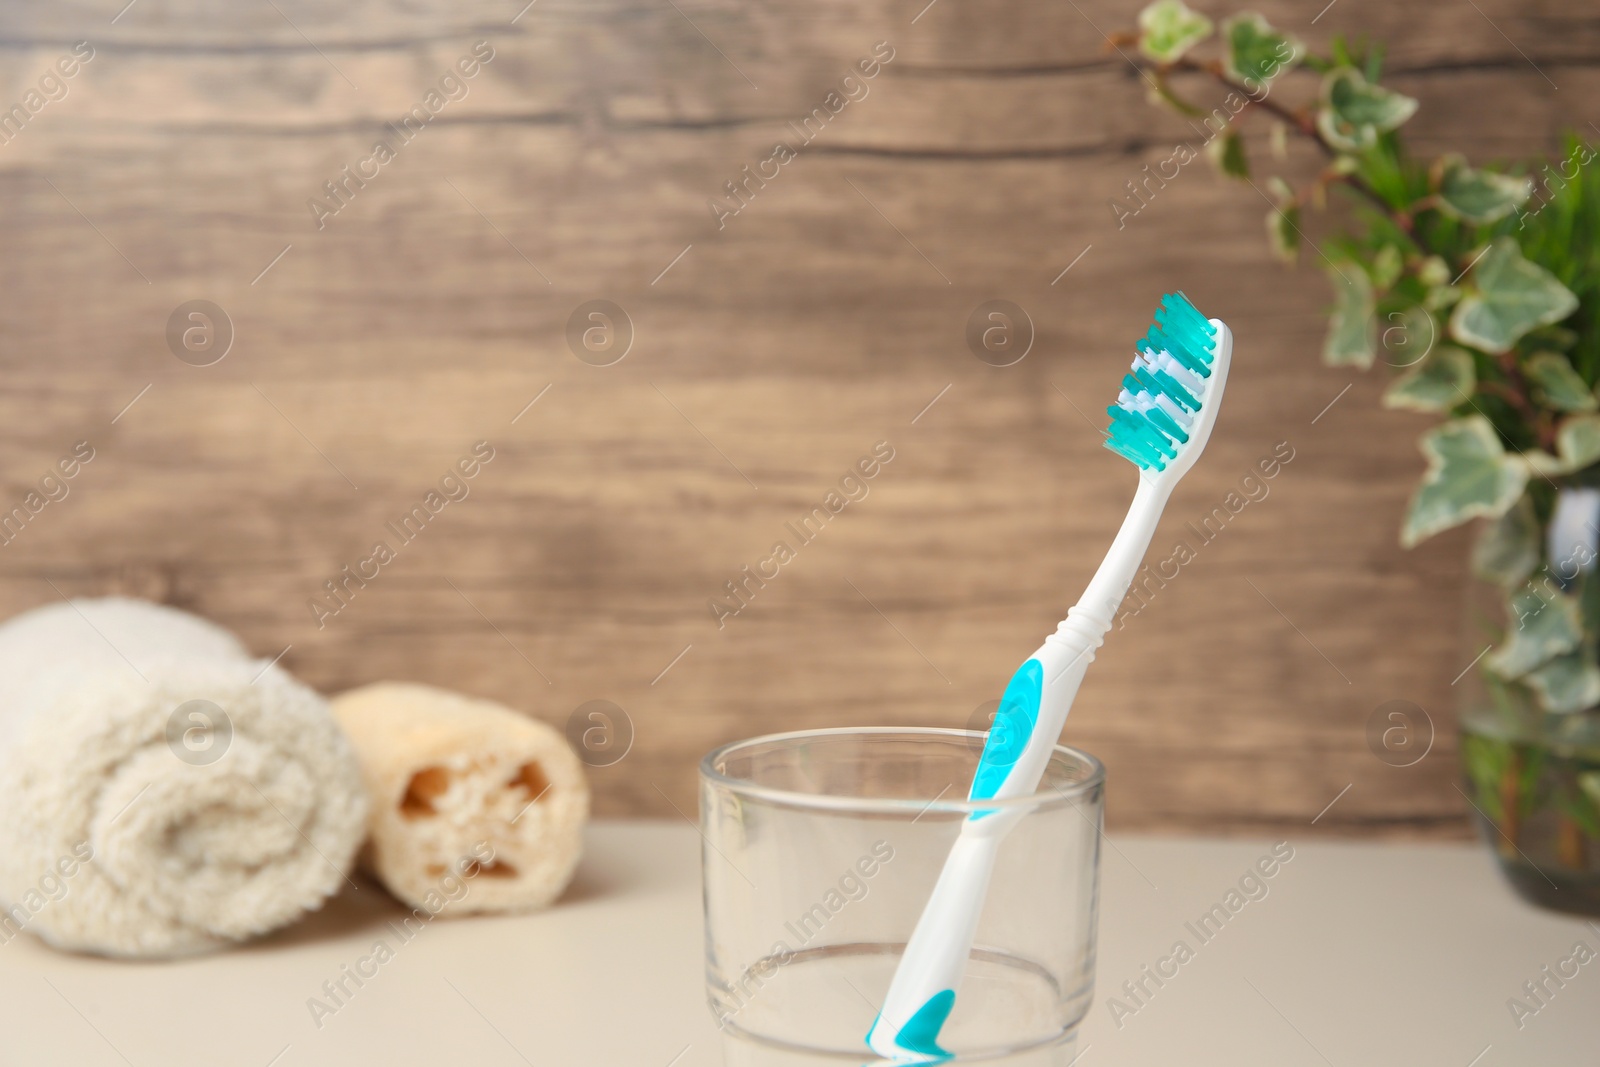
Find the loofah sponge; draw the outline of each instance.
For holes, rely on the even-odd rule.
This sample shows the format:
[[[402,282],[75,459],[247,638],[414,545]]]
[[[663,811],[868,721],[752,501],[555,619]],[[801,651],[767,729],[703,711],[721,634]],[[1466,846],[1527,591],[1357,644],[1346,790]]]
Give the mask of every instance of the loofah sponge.
[[[465,880],[466,892],[451,894],[448,914],[531,910],[550,904],[568,884],[581,853],[581,831],[589,809],[589,792],[580,761],[555,729],[498,704],[419,684],[383,682],[350,691],[332,700],[334,715],[355,748],[370,801],[369,840],[362,863],[397,897],[419,908],[439,899],[441,885],[455,886],[457,874]]]

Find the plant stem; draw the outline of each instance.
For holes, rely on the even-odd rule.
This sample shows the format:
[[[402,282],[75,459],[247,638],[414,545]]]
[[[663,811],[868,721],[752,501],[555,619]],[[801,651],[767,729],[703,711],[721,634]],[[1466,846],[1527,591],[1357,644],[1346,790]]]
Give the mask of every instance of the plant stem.
[[[1500,852],[1509,859],[1516,850],[1520,829],[1520,809],[1519,782],[1522,766],[1522,757],[1520,751],[1513,747],[1509,761],[1500,781],[1500,804],[1502,812]]]
[[[1295,111],[1270,98],[1266,90],[1258,98],[1245,91],[1246,108],[1253,106],[1266,111],[1292,126],[1303,136],[1311,140],[1330,159],[1338,159],[1339,151],[1326,141],[1313,118],[1307,113]],[[1362,194],[1416,241],[1412,221],[1409,215],[1397,211],[1374,190],[1354,175],[1342,175],[1340,179]],[[1220,84],[1234,92],[1241,88],[1228,79],[1220,61],[1198,62],[1184,57],[1164,69],[1209,74]],[[1419,246],[1432,253],[1418,240]]]
[[[1507,353],[1498,361],[1506,382],[1479,382],[1478,389],[1499,395],[1509,403],[1535,432],[1541,448],[1549,452],[1555,452],[1555,426],[1539,418],[1539,410],[1517,364],[1515,353]],[[1259,97],[1245,91],[1246,104],[1237,114],[1254,105],[1283,121],[1315,144],[1328,159],[1338,159],[1342,155],[1335,146],[1329,143],[1309,113],[1289,108],[1263,91]],[[1335,179],[1353,188],[1406,234],[1423,255],[1447,259],[1418,232],[1413,211],[1397,209],[1356,174],[1342,173]],[[1202,62],[1183,57],[1167,65],[1142,68],[1148,77],[1159,79],[1174,71],[1207,74],[1231,91],[1241,91],[1241,87],[1229,80],[1221,63],[1215,60]]]
[[[1586,837],[1582,827],[1571,817],[1564,814],[1561,819],[1558,834],[1558,856],[1564,866],[1575,871],[1584,871],[1587,867]]]
[[[1509,383],[1478,383],[1481,390],[1499,395],[1515,407],[1528,426],[1534,430],[1540,447],[1547,452],[1554,454],[1557,450],[1555,424],[1532,401],[1530,388],[1517,362],[1514,351],[1500,355],[1498,362]]]

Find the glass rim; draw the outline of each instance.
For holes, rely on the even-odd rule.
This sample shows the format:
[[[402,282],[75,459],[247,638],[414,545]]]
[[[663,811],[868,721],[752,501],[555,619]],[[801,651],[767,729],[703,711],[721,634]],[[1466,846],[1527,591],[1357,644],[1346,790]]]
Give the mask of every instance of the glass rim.
[[[1090,774],[1066,788],[1051,787],[1051,793],[1036,792],[1023,796],[990,800],[948,799],[937,797],[930,801],[893,797],[865,797],[805,792],[757,784],[747,779],[733,777],[715,768],[716,763],[739,750],[756,745],[875,734],[941,739],[985,737],[987,732],[954,728],[884,726],[876,727],[836,727],[772,733],[730,742],[712,749],[699,762],[699,777],[737,795],[781,806],[870,814],[921,814],[936,812],[966,815],[981,811],[1044,808],[1081,798],[1105,782],[1106,766],[1090,752],[1058,743],[1052,747],[1052,753],[1066,756],[1088,765]]]

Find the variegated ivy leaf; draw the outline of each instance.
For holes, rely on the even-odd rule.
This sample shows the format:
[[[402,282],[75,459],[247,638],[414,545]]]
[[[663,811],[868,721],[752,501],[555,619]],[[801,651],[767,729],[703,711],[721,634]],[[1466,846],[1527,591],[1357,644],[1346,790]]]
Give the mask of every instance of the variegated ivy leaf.
[[[1541,558],[1541,529],[1530,497],[1523,495],[1515,505],[1498,518],[1485,525],[1474,548],[1472,562],[1474,573],[1483,580],[1496,582],[1507,588],[1521,585],[1533,572]]]
[[[1330,71],[1323,81],[1317,125],[1324,137],[1335,147],[1355,152],[1375,143],[1379,134],[1398,128],[1415,113],[1418,101],[1370,82],[1357,68],[1345,66]]]
[[[1389,314],[1379,340],[1388,363],[1395,368],[1408,368],[1420,364],[1438,345],[1440,334],[1438,323],[1424,306],[1414,305]]]
[[[1139,48],[1145,55],[1159,63],[1171,63],[1182,57],[1188,50],[1211,34],[1214,27],[1212,20],[1192,10],[1180,0],[1157,0],[1141,10],[1138,20],[1140,31]]]
[[[1300,238],[1300,207],[1292,203],[1283,207],[1269,210],[1266,217],[1266,224],[1271,250],[1278,259],[1291,265],[1297,262],[1298,258]]]
[[[1550,478],[1573,473],[1585,469],[1600,460],[1600,415],[1573,415],[1564,421],[1557,431],[1557,455],[1553,456],[1546,452],[1535,450],[1520,453],[1517,458],[1533,472]]]
[[[1418,280],[1426,287],[1433,288],[1447,285],[1452,281],[1453,275],[1447,263],[1440,257],[1436,255],[1431,255],[1424,260],[1418,269],[1417,274]]]
[[[1267,183],[1276,206],[1268,212],[1265,220],[1271,248],[1275,256],[1283,262],[1291,264],[1297,262],[1300,245],[1300,208],[1292,188],[1282,178],[1274,176]]]
[[[1567,465],[1570,471],[1582,470],[1600,460],[1600,415],[1577,415],[1565,419],[1557,431],[1558,454]]]
[[[1460,154],[1450,154],[1438,160],[1432,170],[1432,179],[1441,210],[1446,214],[1478,224],[1493,222],[1506,216],[1526,202],[1531,192],[1530,180],[1472,168]]]
[[[1529,357],[1523,367],[1524,373],[1534,386],[1537,399],[1553,409],[1566,412],[1592,412],[1600,409],[1600,403],[1566,356],[1554,352],[1542,351]]]
[[[1429,290],[1424,299],[1424,304],[1430,311],[1441,312],[1449,308],[1459,301],[1463,295],[1461,288],[1451,285],[1439,285]]]
[[[1560,656],[1579,649],[1583,635],[1577,599],[1561,593],[1552,584],[1544,583],[1539,587],[1528,583],[1510,597],[1507,608],[1507,633],[1505,642],[1485,658],[1488,668],[1505,679],[1516,679]]]
[[[1235,127],[1229,127],[1219,136],[1210,141],[1206,146],[1207,155],[1220,173],[1226,176],[1248,181],[1250,173],[1248,160],[1245,154],[1243,140]]]
[[[1399,247],[1387,243],[1373,256],[1370,273],[1375,287],[1380,290],[1387,290],[1398,280],[1404,268],[1404,262]]]
[[[1523,679],[1534,692],[1540,705],[1548,712],[1566,714],[1585,710],[1600,703],[1600,670],[1589,653],[1581,650],[1558,656],[1527,674]]]
[[[1580,788],[1594,804],[1600,805],[1600,771],[1588,771],[1578,775],[1578,781]]]
[[[1269,139],[1270,151],[1274,158],[1281,160],[1288,158],[1288,128],[1283,121],[1274,120],[1270,128]]]
[[[1523,491],[1530,475],[1527,466],[1507,454],[1494,428],[1483,415],[1451,420],[1423,434],[1419,443],[1429,465],[1413,498],[1401,532],[1401,544],[1408,548],[1436,534],[1477,517],[1498,517],[1513,505]]]
[[[1264,90],[1274,78],[1289,70],[1305,56],[1304,44],[1290,35],[1277,31],[1257,12],[1244,12],[1224,20],[1221,28],[1226,47],[1224,70],[1229,79],[1255,93]]]
[[[1371,280],[1360,265],[1349,260],[1334,263],[1328,273],[1335,290],[1335,302],[1323,351],[1324,361],[1330,365],[1353,365],[1365,369],[1372,365],[1376,352],[1375,302]]]
[[[1523,336],[1536,327],[1562,321],[1578,307],[1577,298],[1553,274],[1523,257],[1514,239],[1502,236],[1494,241],[1470,269],[1474,290],[1457,304],[1450,319],[1450,332],[1457,341],[1496,354],[1506,352]]]
[[[1476,384],[1475,366],[1470,354],[1455,346],[1440,346],[1419,365],[1397,378],[1384,393],[1383,402],[1385,407],[1432,413],[1447,412],[1469,399]]]

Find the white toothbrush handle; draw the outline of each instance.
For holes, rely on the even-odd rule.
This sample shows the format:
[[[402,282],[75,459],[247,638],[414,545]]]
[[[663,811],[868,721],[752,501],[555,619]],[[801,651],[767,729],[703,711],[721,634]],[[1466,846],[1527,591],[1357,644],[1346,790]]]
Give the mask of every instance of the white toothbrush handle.
[[[1150,545],[1175,481],[1166,478],[1142,476],[1136,494],[1111,546],[1081,598],[1032,658],[1045,666],[1039,713],[1025,750],[996,795],[1006,797],[1032,794],[1037,788],[1085,674],[1112,623]]]
[[[1007,799],[1035,793],[1078,689],[1145,554],[1171,489],[1171,482],[1142,478],[1136,496],[1111,548],[1077,606],[1014,675],[997,712],[971,789],[970,800]],[[950,1011],[969,956],[998,849],[1006,834],[1032,808],[1019,806],[968,816],[903,954],[867,1043],[878,1055],[903,1062],[937,1062],[950,1057],[936,1041]]]
[[[968,821],[951,850],[932,893],[911,936],[889,989],[883,1011],[868,1037],[868,1045],[881,1057],[905,1062],[935,1062],[946,1057],[935,1041],[951,1006],[973,940],[1002,834],[969,832],[977,823]]]

